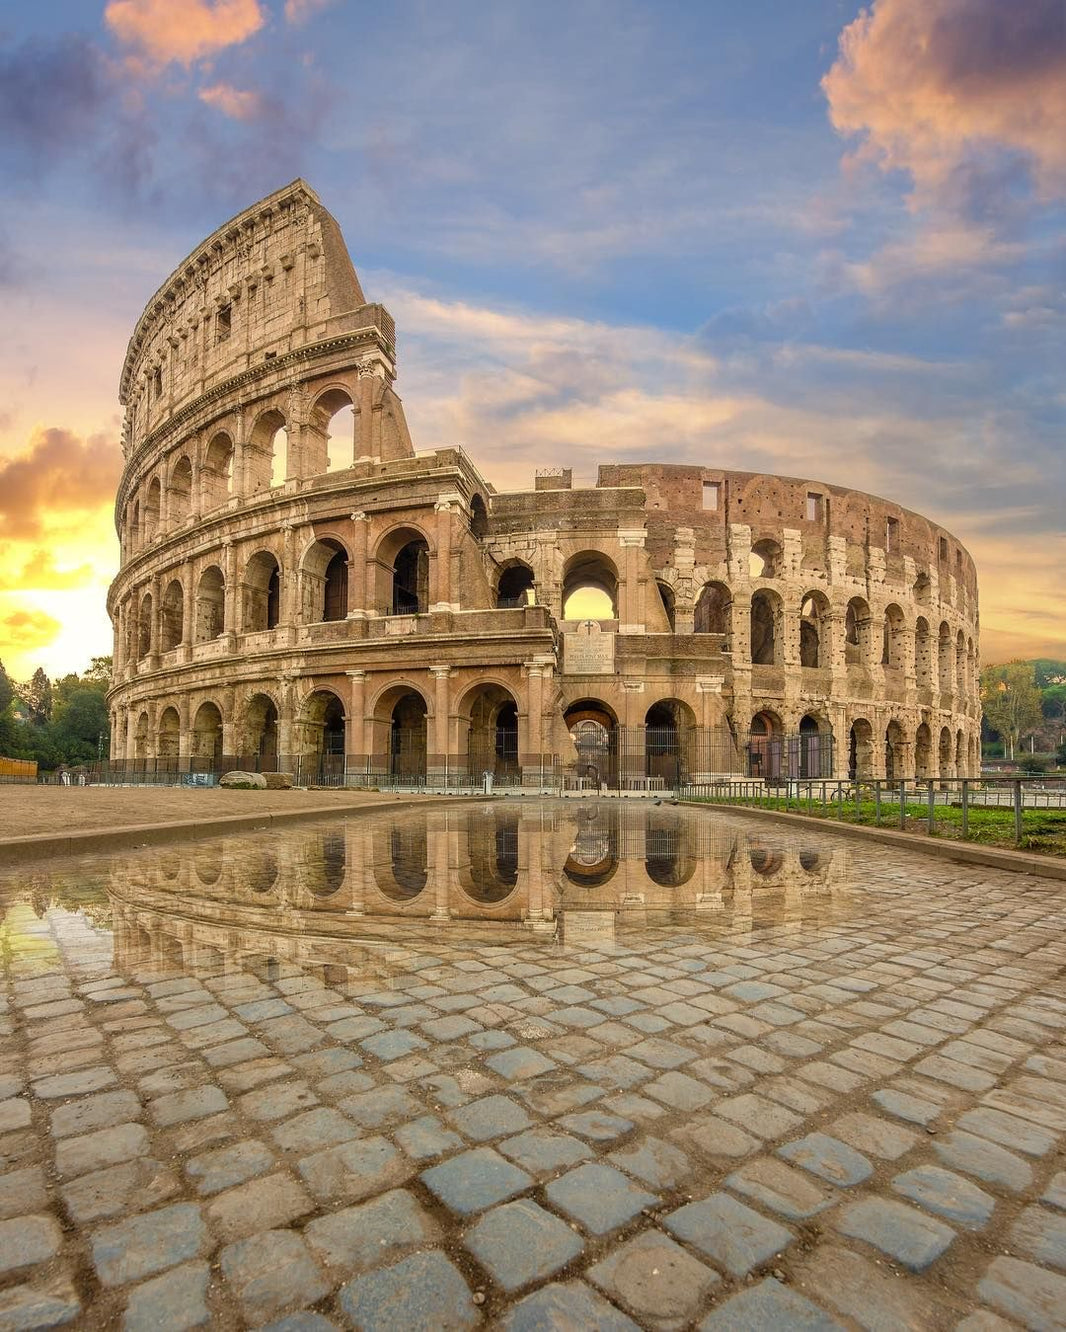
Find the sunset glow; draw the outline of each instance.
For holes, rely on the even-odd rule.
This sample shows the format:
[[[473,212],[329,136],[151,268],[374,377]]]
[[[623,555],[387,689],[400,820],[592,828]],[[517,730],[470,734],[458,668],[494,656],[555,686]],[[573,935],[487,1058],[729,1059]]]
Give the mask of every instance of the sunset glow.
[[[365,289],[390,309],[402,333],[400,391],[417,449],[461,444],[499,488],[530,488],[536,467],[572,467],[575,484],[593,484],[598,463],[655,460],[774,472],[885,494],[955,532],[978,562],[983,659],[1066,654],[1060,569],[1066,564],[1063,361],[1066,332],[1066,35],[1056,0],[876,0],[871,4],[556,4],[393,6],[381,11],[332,0],[59,0],[12,9],[0,38],[0,295],[0,658],[13,677],[81,670],[112,646],[104,596],[118,565],[112,508],[122,461],[117,383],[127,340],[147,298],[194,244],[248,204],[300,174],[340,222]]]

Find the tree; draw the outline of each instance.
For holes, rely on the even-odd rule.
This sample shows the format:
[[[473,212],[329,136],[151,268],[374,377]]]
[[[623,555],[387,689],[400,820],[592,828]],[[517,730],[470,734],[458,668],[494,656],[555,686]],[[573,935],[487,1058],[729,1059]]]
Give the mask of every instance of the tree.
[[[52,711],[52,686],[49,678],[42,668],[38,667],[29,681],[19,686],[19,695],[29,711],[31,722],[36,726],[42,726],[50,720]]]
[[[14,687],[1,661],[0,663],[0,714],[6,714],[14,698]]]
[[[110,688],[112,679],[113,658],[109,655],[105,656],[92,657],[89,668],[81,676],[83,684],[96,686],[105,692]]]
[[[1013,759],[1019,739],[1035,731],[1041,720],[1041,695],[1036,683],[1033,662],[1013,661],[1003,666],[989,666],[981,672],[981,701],[990,726],[998,732],[1005,741],[1008,757]]]
[[[73,690],[50,728],[56,750],[62,755],[64,761],[73,763],[91,761],[98,757],[102,747],[106,752],[109,727],[109,716],[105,698],[98,689],[82,685]]]

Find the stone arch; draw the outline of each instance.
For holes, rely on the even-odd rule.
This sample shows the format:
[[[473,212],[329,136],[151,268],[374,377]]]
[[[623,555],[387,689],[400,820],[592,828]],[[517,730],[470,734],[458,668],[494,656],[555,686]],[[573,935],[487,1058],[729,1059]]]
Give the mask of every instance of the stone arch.
[[[492,772],[498,781],[513,780],[519,776],[518,723],[518,703],[512,692],[502,684],[482,681],[472,686],[461,699],[456,710],[458,716],[467,721],[466,752],[467,772],[472,779],[479,780],[485,771]]]
[[[933,681],[933,664],[932,641],[928,619],[923,616],[918,616],[915,626],[915,674],[917,688],[931,689]]]
[[[205,511],[214,509],[227,502],[233,492],[234,445],[227,431],[218,431],[211,439],[207,447],[201,472],[201,485],[202,507]]]
[[[749,576],[752,580],[781,577],[783,570],[783,551],[779,541],[766,537],[753,542],[749,556]]]
[[[479,907],[499,907],[510,897],[518,882],[519,860],[519,813],[506,807],[486,811],[489,817],[467,824],[466,845],[467,859],[458,876],[460,885],[466,896]]]
[[[389,779],[400,784],[417,784],[424,780],[427,772],[428,756],[428,728],[429,706],[426,698],[418,688],[398,682],[386,689],[377,699],[374,709],[375,731],[385,730],[385,769]]]
[[[279,563],[272,552],[261,550],[252,555],[245,564],[243,583],[244,603],[242,622],[244,632],[255,632],[273,629],[278,625],[280,613],[281,576]]]
[[[331,386],[317,396],[311,409],[310,418],[314,430],[322,437],[325,447],[324,471],[331,473],[352,467],[358,455],[356,439],[357,418],[352,394],[344,386]]]
[[[783,661],[783,637],[782,632],[783,604],[780,596],[766,589],[761,589],[752,595],[751,608],[750,641],[752,665],[781,665]]]
[[[483,539],[488,533],[488,510],[484,498],[479,494],[475,493],[472,497],[470,503],[470,530],[472,535],[479,540]]]
[[[564,712],[564,721],[576,750],[575,776],[596,786],[613,785],[617,776],[618,719],[613,709],[601,700],[585,698],[573,702]]]
[[[151,593],[146,592],[141,598],[138,609],[137,630],[137,658],[141,659],[147,656],[152,649],[153,600]]]
[[[847,665],[869,666],[871,659],[871,637],[872,619],[868,603],[862,597],[852,597],[847,604],[845,615],[845,656]]]
[[[343,620],[348,614],[348,575],[349,551],[336,537],[322,537],[313,542],[304,554],[301,566],[303,598],[303,622],[308,623]]]
[[[794,773],[801,779],[812,779],[831,776],[832,767],[833,741],[832,727],[827,718],[817,716],[807,712],[800,720],[798,731],[798,753]]]
[[[960,728],[956,731],[955,744],[955,777],[963,777],[968,775],[967,750],[965,732]]]
[[[780,849],[764,842],[759,837],[751,837],[749,841],[748,857],[752,870],[762,878],[771,878],[779,874],[784,865],[784,856]]]
[[[134,734],[134,756],[137,761],[143,763],[149,758],[150,740],[150,720],[147,711],[142,711],[137,718]]]
[[[938,745],[938,775],[942,780],[954,776],[953,765],[954,750],[952,733],[948,726],[943,726],[940,733]]]
[[[602,886],[612,879],[618,868],[619,834],[617,808],[611,807],[606,809],[594,805],[577,808],[575,835],[564,868],[564,875],[569,882],[579,888],[590,889]]]
[[[903,665],[903,649],[905,630],[905,621],[902,609],[894,603],[887,606],[884,614],[882,634],[882,665],[892,669],[900,669]]]
[[[780,717],[774,711],[762,710],[753,717],[750,725],[748,749],[748,775],[754,778],[777,779],[782,775],[783,729]]]
[[[800,607],[800,663],[802,667],[817,669],[830,665],[831,651],[829,642],[830,602],[823,592],[815,590],[803,594]]]
[[[135,499],[128,508],[128,542],[130,550],[137,551],[141,543],[141,509],[139,500]]]
[[[659,779],[669,788],[681,783],[692,766],[691,758],[697,718],[691,707],[681,699],[667,698],[652,703],[645,713],[645,757],[644,775],[650,778]]]
[[[851,725],[849,736],[849,778],[853,781],[867,781],[873,778],[873,729],[870,722],[864,718],[856,718]]]
[[[157,730],[157,755],[159,760],[171,766],[178,760],[180,752],[180,716],[176,707],[169,705],[160,713]]]
[[[145,544],[149,543],[159,534],[162,512],[162,487],[158,477],[153,477],[147,488],[144,509],[144,524]]]
[[[423,892],[428,882],[428,821],[424,818],[397,821],[388,827],[375,828],[373,834],[373,874],[377,889],[392,904],[402,905],[414,900]]]
[[[731,630],[731,613],[733,602],[732,593],[726,584],[714,580],[703,585],[696,603],[694,618],[694,632],[714,634],[729,635]]]
[[[254,765],[255,771],[277,771],[279,750],[279,712],[275,699],[265,692],[257,692],[250,697],[244,709],[242,744],[242,767]]]
[[[904,762],[905,736],[902,725],[897,719],[893,718],[888,722],[885,732],[885,773],[887,780],[901,781],[906,776]]]
[[[938,636],[938,689],[943,694],[948,694],[952,692],[953,659],[953,643],[951,629],[947,621],[942,621],[939,627]]]
[[[667,621],[669,632],[674,633],[676,628],[676,610],[675,593],[669,583],[660,579],[655,582],[661,605]]]
[[[219,637],[225,630],[224,616],[225,600],[225,580],[221,569],[216,565],[212,565],[203,571],[199,580],[196,596],[195,643],[209,642]]]
[[[497,583],[496,598],[496,608],[512,608],[535,604],[535,578],[532,568],[523,562],[515,561],[505,567],[501,572]]]
[[[248,437],[250,485],[253,494],[283,484],[291,471],[290,465],[288,424],[284,413],[275,406],[263,412],[256,418]]]
[[[302,700],[296,718],[296,744],[303,774],[314,778],[335,777],[344,774],[346,750],[346,712],[341,698],[331,688],[323,687],[313,691]]]
[[[414,525],[406,523],[388,530],[378,542],[373,558],[377,568],[377,604],[382,613],[389,615],[425,614],[430,608],[430,564],[431,546],[426,534]]]
[[[572,555],[564,566],[562,584],[562,612],[564,620],[591,620],[600,621],[616,619],[618,615],[618,578],[617,567],[607,555],[595,550],[585,550]]]
[[[168,583],[162,598],[160,610],[160,646],[162,651],[168,651],[178,647],[183,640],[184,628],[184,593],[181,581],[174,579]]]
[[[690,880],[695,872],[697,863],[684,828],[676,818],[661,813],[650,813],[645,833],[645,848],[644,864],[645,872],[650,880],[661,887],[678,888]]]
[[[192,463],[187,455],[182,454],[173,465],[167,489],[168,524],[175,525],[184,522],[191,514],[193,480]]]
[[[927,780],[934,776],[932,765],[932,738],[930,729],[927,723],[923,722],[917,728],[915,734],[915,780]]]
[[[192,731],[192,757],[195,767],[201,771],[216,771],[220,764],[223,754],[223,721],[222,714],[217,704],[212,701],[204,701],[197,709],[194,716]]]
[[[956,640],[955,666],[956,694],[960,706],[968,691],[966,646],[965,634],[961,628],[957,631]]]

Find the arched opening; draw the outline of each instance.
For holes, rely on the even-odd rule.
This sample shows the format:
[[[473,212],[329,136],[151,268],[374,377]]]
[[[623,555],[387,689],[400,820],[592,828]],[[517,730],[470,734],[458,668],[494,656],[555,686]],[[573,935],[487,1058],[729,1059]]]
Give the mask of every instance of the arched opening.
[[[205,702],[198,708],[194,719],[192,741],[192,756],[194,769],[200,771],[217,771],[222,759],[223,751],[223,726],[222,717],[218,707],[213,702]]]
[[[273,629],[278,623],[280,608],[280,568],[274,554],[261,550],[251,557],[245,566],[243,627],[247,633]]]
[[[467,770],[472,780],[480,781],[484,772],[492,772],[498,782],[515,781],[519,775],[518,750],[518,710],[516,701],[509,691],[498,685],[491,684],[477,687],[460,708],[460,716],[469,707],[469,724],[467,740]]]
[[[225,581],[221,570],[216,566],[211,566],[202,574],[198,585],[196,599],[195,643],[211,642],[224,632]]]
[[[680,700],[668,699],[654,703],[647,711],[645,717],[645,777],[668,788],[673,788],[684,782],[686,770],[686,747],[691,744],[695,726],[695,716],[690,707]]]
[[[192,500],[192,467],[190,459],[184,455],[176,461],[171,474],[168,490],[168,518],[171,525],[175,525],[185,521],[191,512]]]
[[[254,771],[270,772],[278,770],[278,710],[273,700],[266,694],[254,694],[248,703],[245,715],[244,737],[242,766],[250,765]]]
[[[402,546],[395,556],[392,583],[392,615],[424,614],[428,609],[429,601],[429,548],[425,538],[418,537]]]
[[[804,848],[799,851],[798,860],[801,868],[805,873],[814,874],[822,868],[822,855],[813,848]]]
[[[924,617],[919,616],[916,621],[915,628],[915,674],[917,687],[923,689],[930,689],[932,685],[932,643],[929,624]]]
[[[182,641],[184,629],[184,597],[182,585],[178,580],[172,580],[167,586],[162,599],[160,621],[161,651],[168,651],[178,647]]]
[[[472,824],[468,835],[469,875],[462,878],[464,891],[477,904],[487,906],[497,905],[508,897],[518,882],[518,838],[519,818],[517,813],[509,810],[486,811],[488,817]]]
[[[967,691],[967,668],[965,638],[963,631],[959,629],[956,640],[956,671],[957,693],[960,700],[964,699]]]
[[[960,778],[968,775],[967,770],[966,743],[964,732],[960,729],[956,732],[955,749],[955,776]]]
[[[885,769],[886,779],[890,781],[899,781],[905,777],[904,754],[905,743],[903,730],[899,722],[893,718],[888,724],[885,734]]]
[[[680,887],[690,879],[695,871],[696,862],[678,820],[650,813],[645,832],[645,872],[651,881],[660,886],[670,888]]]
[[[829,666],[826,638],[829,614],[829,603],[824,594],[814,592],[806,595],[801,604],[800,629],[800,663],[802,667],[815,669]]]
[[[951,630],[947,622],[942,622],[939,628],[938,639],[938,689],[943,694],[950,694],[952,690],[953,660],[953,647]]]
[[[891,669],[900,669],[903,664],[903,647],[905,631],[905,624],[902,610],[898,605],[892,604],[887,607],[884,616],[882,636],[882,665]]]
[[[131,550],[138,550],[141,541],[140,502],[135,500],[129,510],[128,542]]]
[[[784,864],[784,857],[780,850],[753,839],[749,846],[749,861],[753,871],[761,877],[768,878],[773,876],[780,872]]]
[[[142,659],[150,653],[152,646],[153,599],[150,593],[146,593],[141,600],[138,615],[138,659]]]
[[[782,572],[783,554],[781,546],[773,539],[761,539],[753,544],[749,557],[749,575],[752,580],[780,577]]]
[[[749,774],[752,778],[774,780],[780,778],[782,770],[782,724],[775,713],[763,711],[753,717],[750,728],[748,751],[748,762]]]
[[[149,754],[150,720],[147,712],[142,712],[138,718],[134,734],[134,754],[137,761],[141,763],[147,760]]]
[[[318,840],[315,855],[315,873],[308,879],[312,894],[317,898],[330,897],[341,889],[345,880],[347,868],[347,839],[343,830],[331,830],[321,834]]]
[[[584,785],[596,789],[604,785],[613,786],[617,778],[617,720],[611,709],[598,700],[586,699],[572,704],[563,716],[576,750],[575,778]]]
[[[576,834],[564,866],[564,874],[571,883],[586,890],[601,886],[613,878],[618,866],[618,842],[617,812],[614,808],[578,807]]]
[[[331,538],[323,538],[315,542],[306,553],[303,562],[303,619],[307,623],[343,620],[348,614],[348,553],[338,540]]]
[[[873,778],[873,731],[870,722],[865,719],[856,719],[851,726],[849,736],[849,779],[853,781],[867,781]]]
[[[817,718],[808,714],[800,719],[798,743],[799,748],[798,761],[798,774],[801,779],[814,779],[830,775],[832,764],[832,735],[827,723],[824,734]]]
[[[872,621],[868,604],[864,599],[856,597],[849,600],[845,615],[845,656],[847,665],[869,666],[871,658],[871,631]]]
[[[350,468],[354,463],[357,456],[356,439],[356,418],[352,398],[346,390],[339,388],[327,390],[315,403],[311,416],[314,428],[325,440],[325,471],[334,472]]]
[[[161,513],[162,488],[158,476],[150,482],[147,492],[144,509],[145,541],[150,542],[159,532]]]
[[[157,738],[157,753],[159,760],[172,770],[178,759],[180,751],[180,718],[177,710],[171,706],[163,710],[159,718]]]
[[[915,601],[920,604],[928,604],[930,598],[931,588],[931,581],[929,575],[924,572],[920,572],[915,579],[912,589],[912,594]]]
[[[496,608],[515,608],[535,604],[535,585],[533,571],[526,564],[512,564],[501,573],[497,587]]]
[[[470,531],[475,538],[482,539],[488,534],[488,514],[485,502],[481,495],[474,494],[470,503]]]
[[[201,471],[201,485],[204,511],[210,510],[224,504],[231,495],[233,487],[233,477],[234,447],[228,434],[220,432],[213,437],[208,446]]]
[[[694,621],[694,633],[710,633],[726,635],[730,633],[730,614],[732,606],[732,596],[729,588],[719,582],[711,582],[704,585],[696,603]]]
[[[387,832],[383,858],[376,839],[374,876],[377,886],[384,896],[399,903],[411,901],[425,889],[428,881],[428,828],[427,819],[423,816],[394,822]]]
[[[780,600],[763,589],[752,595],[750,637],[752,665],[781,665],[781,645],[779,629],[780,613]]]
[[[661,581],[657,581],[656,585],[661,603],[665,614],[670,633],[674,633],[676,628],[675,605],[675,595],[673,589],[667,584]]]
[[[344,707],[339,697],[330,690],[317,690],[307,697],[300,712],[299,735],[301,773],[306,780],[337,780],[345,773],[346,735]]]
[[[412,690],[399,696],[392,709],[390,723],[389,773],[392,780],[401,783],[417,783],[425,779],[427,756],[427,705],[421,695]]]
[[[562,594],[563,620],[584,620],[603,621],[617,618],[617,572],[611,561],[599,552],[591,551],[575,555],[568,561],[564,572]]]
[[[915,780],[927,780],[933,776],[931,761],[932,757],[932,740],[929,726],[923,722],[917,728],[915,734]]]
[[[953,739],[950,729],[946,726],[941,729],[939,740],[939,778],[944,779],[954,776],[952,763],[953,759]]]

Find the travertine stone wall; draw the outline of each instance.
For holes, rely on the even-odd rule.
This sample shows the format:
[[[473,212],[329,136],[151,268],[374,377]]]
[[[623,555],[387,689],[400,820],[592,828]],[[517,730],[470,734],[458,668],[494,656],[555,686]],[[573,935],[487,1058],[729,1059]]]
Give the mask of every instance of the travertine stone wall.
[[[415,454],[396,390],[394,322],[382,305],[367,304],[335,221],[299,180],[221,226],[164,282],[137,323],[121,376],[126,464],[115,503],[122,563],[108,600],[115,631],[112,758],[136,764],[203,769],[250,764],[410,777],[505,767],[531,781],[552,764],[582,769],[582,726],[618,738],[611,777],[632,786],[656,773],[655,754],[638,751],[642,733],[673,728],[689,775],[936,777],[979,772],[978,614],[975,566],[958,541],[931,521],[886,500],[809,479],[663,464],[601,466],[597,486],[573,490],[569,471],[539,475],[528,491],[498,495],[460,448]],[[350,405],[349,438],[330,437],[330,419]]]

